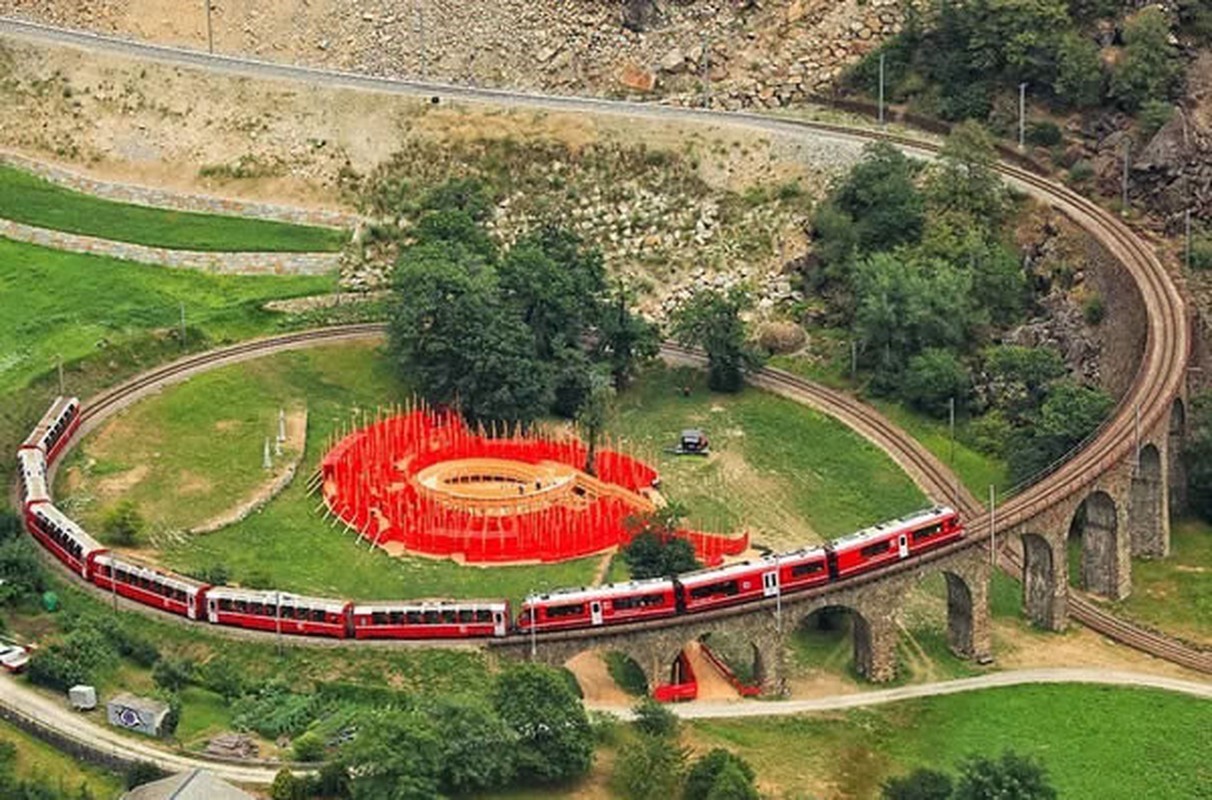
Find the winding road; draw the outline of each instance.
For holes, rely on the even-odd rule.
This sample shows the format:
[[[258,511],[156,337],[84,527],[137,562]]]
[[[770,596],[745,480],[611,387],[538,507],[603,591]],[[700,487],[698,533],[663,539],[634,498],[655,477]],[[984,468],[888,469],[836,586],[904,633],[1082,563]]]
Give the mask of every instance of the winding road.
[[[1131,457],[1137,428],[1150,429],[1164,418],[1182,388],[1191,341],[1182,298],[1153,251],[1121,221],[1091,201],[1020,166],[1003,163],[997,168],[1009,183],[1065,213],[1117,258],[1138,286],[1148,319],[1147,344],[1134,380],[1109,421],[1077,453],[1044,478],[1012,498],[999,509],[998,529],[1011,529],[1056,504],[1084,491],[1109,469]],[[543,96],[518,92],[401,81],[271,63],[140,43],[0,18],[0,35],[258,78],[300,81],[329,87],[412,95],[435,95],[479,103],[602,114],[676,122],[718,123],[789,136],[864,142],[882,138],[915,155],[931,158],[939,152],[937,143],[900,134],[816,122],[776,119],[753,114],[718,112],[575,97]],[[947,683],[910,686],[827,699],[749,704],[694,704],[678,707],[678,713],[688,717],[763,715],[843,708],[1020,683],[1070,681],[1152,686],[1206,698],[1212,696],[1209,684],[1101,670],[1032,670],[999,673]],[[939,460],[873,410],[848,395],[821,387],[779,370],[766,369],[754,377],[755,384],[812,405],[836,417],[885,450],[932,498],[953,498],[955,479]],[[87,402],[83,432],[138,398],[204,370],[281,350],[382,336],[382,326],[366,325],[303,332],[254,341],[184,358],[141,375]],[[62,733],[177,769],[202,765],[238,782],[269,783],[275,768],[216,764],[162,752],[92,724],[5,677],[0,680],[0,705]],[[1073,616],[1094,630],[1155,655],[1206,672],[1212,672],[1212,656],[1117,620],[1075,594],[1069,603]],[[989,528],[979,501],[962,489],[957,504],[969,519],[970,538],[952,547],[988,546]],[[695,354],[667,346],[666,357],[695,358]],[[1019,566],[1003,553],[1008,567]]]

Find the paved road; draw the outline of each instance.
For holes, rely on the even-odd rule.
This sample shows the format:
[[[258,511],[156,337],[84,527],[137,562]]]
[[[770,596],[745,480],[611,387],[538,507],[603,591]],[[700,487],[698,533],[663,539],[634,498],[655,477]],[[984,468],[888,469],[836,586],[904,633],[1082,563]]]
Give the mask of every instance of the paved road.
[[[671,706],[673,711],[685,719],[744,718],[789,715],[841,710],[885,704],[910,699],[1029,684],[1082,683],[1159,689],[1188,695],[1203,701],[1212,701],[1212,683],[1203,683],[1132,672],[1082,668],[1056,668],[998,672],[973,678],[802,700],[772,701],[695,702]],[[234,764],[163,750],[110,729],[103,723],[103,712],[99,710],[86,715],[70,710],[64,703],[34,690],[24,682],[0,672],[0,706],[67,739],[124,759],[150,761],[171,772],[203,767],[228,780],[246,784],[264,785],[271,783],[278,766]],[[629,711],[615,707],[600,707],[625,719],[630,716]]]

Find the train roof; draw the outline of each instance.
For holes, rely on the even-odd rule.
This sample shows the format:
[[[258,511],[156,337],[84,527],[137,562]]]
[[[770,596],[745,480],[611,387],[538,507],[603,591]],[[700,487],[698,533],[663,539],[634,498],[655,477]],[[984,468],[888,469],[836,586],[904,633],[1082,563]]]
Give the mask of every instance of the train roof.
[[[580,600],[599,599],[630,595],[639,592],[673,589],[673,580],[666,578],[652,578],[611,584],[594,587],[579,587],[555,590],[539,595],[533,595],[526,598],[525,602],[530,603],[546,601],[565,601],[574,602]]]
[[[207,589],[207,598],[253,601],[265,604],[298,607],[318,608],[329,610],[342,611],[350,602],[345,600],[304,596],[272,590],[258,590],[224,586]]]
[[[936,506],[928,509],[924,509],[902,517],[880,523],[833,540],[829,545],[832,548],[846,547],[864,543],[873,539],[914,527],[919,524],[955,514],[954,510],[946,506]]]
[[[201,581],[174,573],[169,573],[151,566],[128,560],[111,552],[97,555],[96,562],[131,572],[141,576],[147,576],[165,585],[190,591],[196,591],[209,585]]]
[[[104,549],[102,545],[90,535],[79,525],[68,517],[54,505],[50,503],[40,503],[33,508],[33,514],[44,517],[57,525],[83,545],[86,552]]]
[[[825,558],[827,555],[827,551],[824,545],[815,545],[817,546],[805,547],[793,551],[775,554],[772,556],[781,564],[785,562],[805,558]]]
[[[77,397],[58,396],[21,445],[22,448],[44,448],[44,439],[51,425],[61,417],[68,408],[74,405],[79,407],[79,401]]]
[[[373,603],[360,603],[354,605],[354,613],[383,613],[397,611],[466,610],[481,610],[485,609],[505,611],[508,607],[508,600],[408,600]]]
[[[41,449],[23,449],[18,452],[18,463],[24,489],[23,503],[50,501],[49,489],[46,482],[45,463],[45,457]]]
[[[749,560],[724,566],[704,569],[678,575],[678,581],[684,585],[707,583],[738,576],[762,569],[768,569],[777,567],[779,557],[774,555],[768,555],[755,560]]]

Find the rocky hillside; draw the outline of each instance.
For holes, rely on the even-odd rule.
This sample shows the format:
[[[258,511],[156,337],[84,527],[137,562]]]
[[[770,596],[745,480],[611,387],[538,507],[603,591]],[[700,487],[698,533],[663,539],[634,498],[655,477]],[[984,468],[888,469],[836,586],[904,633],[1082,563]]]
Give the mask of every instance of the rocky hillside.
[[[385,75],[558,92],[641,97],[666,97],[674,102],[730,108],[787,106],[828,85],[843,68],[900,28],[899,0],[895,0],[561,0],[213,0],[212,25],[216,51]],[[173,0],[0,0],[0,14],[171,44],[206,48],[207,24],[201,1],[184,6]]]

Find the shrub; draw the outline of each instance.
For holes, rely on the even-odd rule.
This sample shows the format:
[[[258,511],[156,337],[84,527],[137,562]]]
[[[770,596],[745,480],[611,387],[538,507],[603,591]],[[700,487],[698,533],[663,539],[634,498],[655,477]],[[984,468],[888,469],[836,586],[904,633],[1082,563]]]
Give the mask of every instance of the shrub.
[[[947,774],[926,768],[919,768],[905,776],[895,777],[884,783],[881,790],[881,800],[948,800],[952,797],[953,785],[952,780]]]
[[[687,775],[683,793],[684,800],[698,800],[709,796],[722,773],[733,771],[738,772],[748,786],[752,787],[755,779],[755,774],[751,766],[741,757],[723,748],[716,748],[694,762]],[[756,798],[756,789],[752,796]]]
[[[152,667],[160,658],[160,653],[151,639],[130,629],[129,625],[119,625],[113,627],[110,632],[115,648],[120,656],[128,658],[140,667]]]
[[[971,389],[971,377],[967,368],[956,355],[947,350],[931,348],[910,359],[901,392],[904,399],[916,408],[932,415],[941,416],[947,414],[950,400],[955,399],[957,411],[964,408]]]
[[[1084,301],[1082,306],[1083,316],[1086,323],[1093,326],[1099,325],[1105,317],[1105,306],[1101,295],[1093,294]]]
[[[1212,237],[1205,235],[1197,235],[1192,237],[1190,259],[1192,269],[1203,270],[1212,268]]]
[[[1146,140],[1151,138],[1172,118],[1174,111],[1173,103],[1160,100],[1152,99],[1144,103],[1137,115],[1140,126],[1141,136]]]
[[[297,777],[287,768],[283,767],[275,776],[270,791],[270,797],[274,800],[307,800],[307,782]]]
[[[649,690],[646,676],[640,666],[631,657],[616,651],[607,652],[605,657],[608,673],[617,685],[629,694],[639,697],[646,696]]]
[[[166,657],[155,662],[152,674],[153,681],[160,688],[170,692],[178,692],[191,682],[194,676],[195,668],[194,664],[191,660]]]
[[[633,708],[635,718],[633,723],[636,729],[648,736],[671,738],[677,733],[679,722],[677,716],[667,708],[653,698],[645,696]]]
[[[1050,121],[1032,121],[1026,125],[1025,136],[1026,141],[1031,144],[1044,147],[1052,147],[1059,144],[1063,141],[1063,135],[1061,129],[1054,123]]]
[[[1078,159],[1069,170],[1068,175],[1070,182],[1079,184],[1084,183],[1092,179],[1095,173],[1093,165],[1088,161],[1084,159]]]
[[[107,541],[122,546],[133,546],[144,530],[145,522],[134,502],[128,499],[123,499],[110,509],[103,519],[101,527],[103,534]]]
[[[664,738],[641,735],[623,747],[616,762],[612,782],[615,789],[627,800],[668,800],[676,795],[682,783],[688,753],[674,742]]]
[[[324,741],[315,733],[309,731],[296,738],[291,746],[295,760],[302,762],[311,762],[323,760],[325,752]]]

